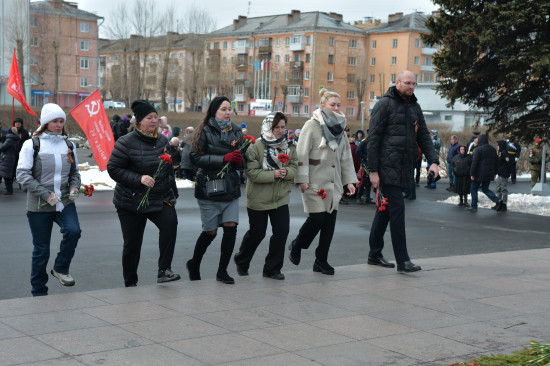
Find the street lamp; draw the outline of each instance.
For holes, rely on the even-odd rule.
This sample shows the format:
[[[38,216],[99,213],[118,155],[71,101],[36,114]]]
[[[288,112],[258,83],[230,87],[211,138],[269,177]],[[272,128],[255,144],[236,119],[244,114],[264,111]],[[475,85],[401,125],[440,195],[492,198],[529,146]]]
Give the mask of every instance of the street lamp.
[[[360,102],[361,106],[361,128],[364,132],[364,116],[366,108],[366,101],[362,101]]]

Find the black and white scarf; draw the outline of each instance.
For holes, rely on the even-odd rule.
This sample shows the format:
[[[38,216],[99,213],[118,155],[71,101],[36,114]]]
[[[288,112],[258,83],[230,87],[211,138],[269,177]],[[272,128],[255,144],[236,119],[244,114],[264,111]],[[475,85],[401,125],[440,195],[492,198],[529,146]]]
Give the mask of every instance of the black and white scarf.
[[[337,113],[328,109],[321,108],[313,111],[313,117],[320,122],[320,124],[323,130],[323,137],[319,147],[327,145],[334,151],[336,151],[344,133],[346,122],[345,115],[341,113]]]
[[[279,170],[283,165],[278,158],[279,154],[289,154],[291,142],[288,138],[288,133],[286,130],[282,138],[276,139],[272,131],[272,124],[275,113],[271,113],[262,121],[261,136],[261,140],[265,145],[263,162],[262,167],[265,170]]]

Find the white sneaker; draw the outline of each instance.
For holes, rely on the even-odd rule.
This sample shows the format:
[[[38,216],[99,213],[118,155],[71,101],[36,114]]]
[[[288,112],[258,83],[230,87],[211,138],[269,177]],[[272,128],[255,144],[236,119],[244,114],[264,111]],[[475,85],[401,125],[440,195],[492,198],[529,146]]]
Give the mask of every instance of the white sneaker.
[[[54,277],[56,277],[63,286],[71,286],[75,285],[75,281],[74,280],[69,274],[70,273],[65,274],[59,273],[52,268],[51,273]]]

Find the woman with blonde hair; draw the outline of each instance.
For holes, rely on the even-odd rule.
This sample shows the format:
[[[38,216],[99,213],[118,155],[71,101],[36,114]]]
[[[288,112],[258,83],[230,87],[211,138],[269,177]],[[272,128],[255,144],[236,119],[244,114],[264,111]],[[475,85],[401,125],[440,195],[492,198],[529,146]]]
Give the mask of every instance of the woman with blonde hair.
[[[62,235],[59,251],[50,272],[64,286],[72,286],[76,283],[69,273],[69,269],[79,239],[81,235],[81,231],[74,201],[78,198],[81,181],[74,144],[68,141],[65,129],[66,116],[64,112],[57,104],[49,103],[42,107],[40,122],[40,128],[33,134],[33,138],[26,141],[22,147],[17,168],[17,180],[27,191],[27,216],[33,239],[33,247],[31,273],[32,296],[43,296],[48,294],[48,276],[46,269],[50,254],[51,233],[54,221],[60,227]]]
[[[355,193],[356,174],[354,168],[349,142],[345,134],[346,122],[345,115],[340,112],[340,97],[338,93],[322,88],[320,92],[320,108],[314,111],[311,119],[306,122],[301,130],[300,141],[297,147],[298,167],[295,182],[299,183],[305,211],[309,216],[301,228],[296,239],[291,242],[289,258],[293,264],[299,265],[301,257],[301,249],[307,249],[320,231],[319,245],[316,250],[313,271],[329,275],[334,275],[334,269],[327,261],[328,254],[334,232],[337,212],[340,200],[344,192],[343,185],[347,186],[350,196]]]

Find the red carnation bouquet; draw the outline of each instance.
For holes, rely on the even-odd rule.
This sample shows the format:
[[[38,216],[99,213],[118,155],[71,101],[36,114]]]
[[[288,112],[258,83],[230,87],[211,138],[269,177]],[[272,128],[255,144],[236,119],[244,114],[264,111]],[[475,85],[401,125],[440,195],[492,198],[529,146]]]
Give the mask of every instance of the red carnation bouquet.
[[[253,136],[249,135],[245,135],[243,138],[244,142],[243,143],[237,150],[242,151],[251,144],[255,144],[255,139]],[[217,177],[218,177],[224,173],[228,168],[231,162],[227,162],[221,170],[217,173]],[[232,148],[237,146],[238,140],[234,139],[231,143]]]
[[[324,189],[316,189],[310,188],[310,190],[315,191],[317,195],[321,197],[322,201],[323,200],[327,197],[327,195]]]
[[[377,189],[376,200],[376,206],[377,206],[379,211],[385,211],[387,208],[388,204],[388,200],[382,193],[380,187]]]
[[[92,196],[94,191],[94,187],[93,184],[89,184],[91,185],[84,185],[78,190],[79,192],[80,193],[87,197],[91,197]],[[46,202],[43,202],[37,207],[41,207],[46,205],[50,203]],[[62,195],[62,199],[70,196],[70,192],[69,194]]]
[[[170,166],[172,165],[172,161],[171,156],[166,153],[160,156],[159,157],[160,161],[158,165],[155,173],[152,178],[156,180],[156,179],[164,167],[164,166],[169,164]],[[151,189],[149,186],[145,194],[139,204],[137,209],[139,210],[148,206],[150,201],[148,199]]]
[[[290,156],[287,154],[282,153],[277,156],[277,159],[282,163],[282,167],[286,167],[290,159]],[[282,178],[278,178],[277,181],[277,193],[275,198],[276,208],[278,208],[278,206],[277,202],[279,198],[280,194],[280,186],[283,179]]]

